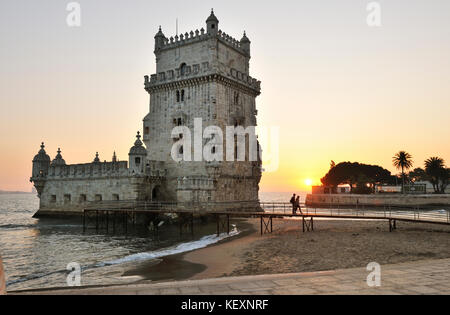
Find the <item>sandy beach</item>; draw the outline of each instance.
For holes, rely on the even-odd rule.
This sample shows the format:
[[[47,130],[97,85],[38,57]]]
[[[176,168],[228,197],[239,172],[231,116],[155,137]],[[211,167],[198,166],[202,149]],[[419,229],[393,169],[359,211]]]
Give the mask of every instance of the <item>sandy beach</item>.
[[[376,262],[382,265],[432,259],[450,258],[450,226],[397,222],[397,231],[389,232],[389,223],[382,221],[356,221],[316,220],[314,232],[302,233],[300,220],[274,220],[274,233],[261,236],[259,230],[259,219],[250,219],[245,221],[243,234],[236,237],[205,248],[182,254],[162,258],[160,262],[143,263],[137,268],[125,272],[125,276],[139,275],[147,280],[143,281],[193,280],[232,276],[309,272],[349,268],[364,267],[371,262]]]

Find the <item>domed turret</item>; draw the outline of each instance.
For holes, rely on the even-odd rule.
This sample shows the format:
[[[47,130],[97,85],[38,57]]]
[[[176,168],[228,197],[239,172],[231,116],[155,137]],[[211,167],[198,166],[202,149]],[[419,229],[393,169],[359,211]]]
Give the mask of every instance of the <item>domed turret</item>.
[[[166,40],[166,38],[162,31],[161,27],[160,25],[158,33],[156,34],[154,38],[155,40],[155,52],[159,50],[163,47]]]
[[[62,166],[66,165],[66,163],[64,159],[62,157],[60,148],[58,148],[57,154],[51,164],[53,166]]]
[[[244,34],[241,40],[240,41],[242,49],[249,55],[250,55],[250,46],[251,42],[247,36],[246,37],[246,33],[244,30]]]
[[[138,139],[135,141],[134,146],[130,148],[129,155],[129,164],[130,172],[134,174],[141,174],[144,172],[145,160],[147,156],[147,151],[145,147],[144,148],[143,143],[140,139],[141,137],[139,130],[136,137]]]
[[[50,165],[50,159],[49,155],[46,154],[44,142],[42,142],[41,147],[41,148],[38,153],[33,159],[32,178],[41,177],[45,177],[48,173],[48,169]]]
[[[210,35],[217,34],[218,31],[219,21],[215,15],[213,9],[212,9],[210,15],[206,21],[207,27],[207,34],[212,34]]]

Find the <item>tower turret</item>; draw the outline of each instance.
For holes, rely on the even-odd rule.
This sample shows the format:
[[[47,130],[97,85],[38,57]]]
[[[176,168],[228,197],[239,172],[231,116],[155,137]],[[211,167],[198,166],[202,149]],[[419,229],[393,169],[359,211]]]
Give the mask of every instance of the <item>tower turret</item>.
[[[154,38],[155,40],[155,52],[159,51],[164,45],[166,40],[166,38],[162,31],[161,27],[160,25],[158,33],[156,34]]]
[[[40,151],[38,153],[33,159],[32,164],[33,162],[32,171],[32,176],[29,181],[33,183],[38,193],[39,198],[40,197],[45,185],[47,179],[48,171],[50,164],[50,157],[46,153],[44,148],[45,148],[44,142],[42,142]]]
[[[46,177],[48,173],[48,171],[50,164],[50,157],[46,154],[44,142],[42,142],[40,151],[38,153],[33,159],[32,178],[42,177]]]
[[[207,34],[215,35],[218,31],[219,21],[215,15],[213,9],[211,10],[211,14],[206,21],[207,27]]]
[[[143,142],[140,140],[141,136],[139,130],[136,137],[138,139],[135,141],[134,146],[130,148],[129,157],[129,167],[131,174],[142,174],[144,173],[144,169],[146,164],[147,152],[146,148],[143,146]]]
[[[241,40],[240,39],[241,47],[250,57],[250,46],[251,42],[247,36],[246,37],[246,33],[244,30],[244,34]]]
[[[66,163],[64,159],[62,157],[60,148],[58,148],[57,154],[51,164],[53,166],[62,166],[66,165]]]

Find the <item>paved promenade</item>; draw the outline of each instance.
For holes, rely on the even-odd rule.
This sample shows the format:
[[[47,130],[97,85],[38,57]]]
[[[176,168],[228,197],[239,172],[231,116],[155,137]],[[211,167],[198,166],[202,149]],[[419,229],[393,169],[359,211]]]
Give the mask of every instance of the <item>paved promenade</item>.
[[[441,260],[427,260],[423,261],[381,266],[381,287],[369,288],[366,280],[369,273],[365,268],[358,268],[318,272],[272,275],[233,277],[214,279],[120,286],[110,287],[67,289],[48,291],[25,292],[25,294],[98,294],[153,295],[178,295],[182,294],[191,295],[270,295],[274,294],[289,295],[334,294],[342,295],[353,294],[386,294],[390,295],[407,294],[450,294],[450,258]]]

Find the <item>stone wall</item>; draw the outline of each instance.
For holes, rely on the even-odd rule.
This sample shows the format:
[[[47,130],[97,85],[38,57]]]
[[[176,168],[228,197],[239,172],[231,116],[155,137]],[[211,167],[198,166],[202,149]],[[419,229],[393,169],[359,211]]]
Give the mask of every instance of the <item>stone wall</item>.
[[[150,95],[149,113],[144,119],[144,141],[148,149],[148,160],[163,161],[167,170],[165,193],[169,198],[179,202],[257,201],[261,174],[259,162],[248,161],[248,146],[247,150],[247,160],[243,162],[223,162],[189,161],[175,162],[171,156],[171,150],[177,139],[172,139],[171,132],[177,126],[186,126],[191,132],[191,148],[183,147],[183,150],[191,150],[191,155],[194,159],[194,119],[201,118],[203,131],[207,126],[217,126],[222,129],[224,138],[223,151],[225,155],[225,127],[237,125],[244,127],[256,126],[256,98],[260,93],[260,82],[249,76],[249,67],[250,55],[235,39],[220,31],[216,34],[192,33],[168,40],[163,45],[158,39],[155,46],[156,64],[156,73],[145,78],[145,88]],[[184,98],[180,99],[177,93],[183,93]]]
[[[151,193],[154,186],[150,183],[144,184],[145,177],[111,177],[107,178],[101,177],[102,178],[80,179],[61,179],[47,180],[42,194],[40,198],[40,208],[35,217],[54,214],[80,215],[85,208],[90,204],[94,202],[105,201],[130,200],[151,200]]]
[[[335,194],[308,194],[306,198],[306,204],[309,206],[315,206],[319,207],[322,206],[335,205],[358,206],[377,206],[384,207],[385,205],[414,207],[421,206],[450,206],[450,195],[402,195],[398,194],[392,195],[385,195],[381,194],[373,195],[336,194]]]

